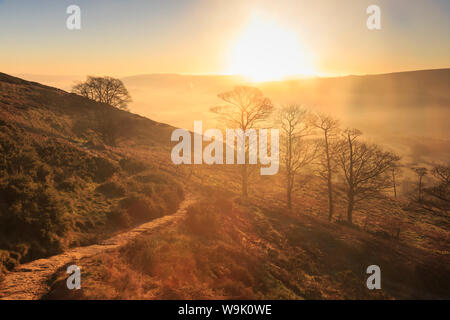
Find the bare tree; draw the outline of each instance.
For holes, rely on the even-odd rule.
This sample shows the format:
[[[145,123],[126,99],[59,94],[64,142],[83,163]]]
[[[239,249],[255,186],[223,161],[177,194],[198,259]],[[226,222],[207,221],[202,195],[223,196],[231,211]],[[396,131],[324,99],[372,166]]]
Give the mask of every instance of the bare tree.
[[[450,185],[450,164],[446,165],[437,165],[433,168],[432,173],[434,177],[438,179],[440,184],[443,184],[447,186]]]
[[[280,109],[277,115],[276,121],[280,128],[281,132],[281,137],[282,161],[284,162],[286,173],[286,185],[287,207],[292,210],[292,195],[295,185],[295,179],[301,169],[312,162],[316,158],[318,144],[316,142],[306,138],[311,135],[313,127],[311,126],[308,112],[297,104],[292,104]]]
[[[399,159],[399,157],[389,152],[384,152],[375,145],[369,145],[358,141],[358,137],[363,133],[356,129],[347,129],[344,133],[340,152],[338,156],[340,165],[343,173],[347,198],[347,221],[352,224],[352,215],[355,205],[362,200],[380,195],[381,191],[392,187],[389,171]]]
[[[255,128],[269,117],[274,108],[271,101],[263,95],[261,91],[255,87],[241,86],[236,86],[233,90],[218,94],[218,97],[228,104],[225,105],[211,108],[210,111],[218,115],[225,125],[231,128],[241,129],[244,131]],[[248,197],[248,146],[246,146],[246,162],[241,166],[242,184],[242,197],[245,201]]]
[[[121,80],[110,77],[98,77],[88,76],[86,81],[75,85],[72,89],[72,92],[83,96],[98,102],[107,104],[120,109],[127,110],[127,104],[131,102],[131,96]]]
[[[399,176],[400,176],[402,172],[401,167],[400,165],[394,165],[391,169],[392,183],[394,195],[394,198],[397,199],[397,180]]]
[[[438,184],[427,190],[431,195],[437,198],[447,204],[447,207],[450,202],[450,164],[445,165],[435,165],[431,173],[438,180]]]
[[[333,198],[333,188],[332,181],[335,164],[336,140],[339,127],[339,121],[326,114],[317,114],[313,119],[312,125],[316,128],[321,130],[323,137],[323,141],[321,153],[323,156],[319,157],[318,166],[318,175],[327,181],[328,201],[329,206],[328,219],[330,222],[332,219],[334,209]]]
[[[422,202],[423,198],[422,194],[423,188],[423,177],[428,174],[428,169],[424,167],[415,167],[411,169],[416,173],[416,174],[418,177],[418,201],[421,202]]]

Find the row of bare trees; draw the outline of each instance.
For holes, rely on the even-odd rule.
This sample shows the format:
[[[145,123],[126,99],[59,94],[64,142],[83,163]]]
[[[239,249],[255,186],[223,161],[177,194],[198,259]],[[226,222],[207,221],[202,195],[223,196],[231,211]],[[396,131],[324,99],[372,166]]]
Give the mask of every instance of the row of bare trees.
[[[363,200],[379,196],[382,191],[392,188],[392,181],[390,174],[392,169],[400,159],[398,156],[390,152],[386,152],[380,149],[377,145],[364,143],[359,140],[361,132],[355,129],[345,129],[343,135],[344,138],[338,147],[337,158],[345,179],[345,186],[347,198],[347,218],[348,222],[352,222],[352,214],[355,204]]]
[[[399,159],[397,155],[381,150],[377,145],[364,143],[361,138],[361,132],[356,129],[341,129],[339,121],[326,114],[313,114],[299,105],[293,104],[280,108],[276,113],[273,103],[256,88],[242,86],[218,95],[227,105],[210,109],[219,116],[223,123],[234,128],[239,128],[243,130],[254,129],[263,124],[269,125],[270,120],[275,120],[275,126],[280,129],[281,162],[284,166],[287,208],[292,209],[292,198],[296,188],[296,180],[301,170],[308,166],[320,177],[325,181],[327,187],[328,203],[328,218],[332,221],[334,210],[334,175],[341,177],[346,196],[347,208],[347,220],[352,223],[352,215],[356,204],[368,198],[377,196],[384,190],[392,187],[392,173]],[[248,165],[242,165],[242,197],[245,201],[248,196]]]
[[[394,196],[397,200],[397,183],[398,177],[403,175],[406,169],[412,170],[416,177],[416,186],[415,190],[411,190],[408,192],[410,200],[418,203],[422,203],[425,201],[425,197],[433,203],[440,202],[444,208],[450,207],[450,164],[437,164],[429,165],[429,167],[421,166],[413,166],[411,167],[399,164],[391,168]],[[435,182],[429,185],[430,180]],[[427,183],[424,182],[428,179]]]
[[[355,205],[366,199],[380,195],[384,190],[392,188],[397,198],[396,178],[401,173],[398,155],[381,150],[377,145],[364,143],[361,138],[362,133],[356,129],[342,129],[338,120],[326,114],[313,114],[298,104],[288,105],[277,110],[270,100],[257,88],[244,86],[240,86],[217,96],[227,104],[212,108],[212,112],[216,113],[227,127],[242,129],[244,131],[272,123],[281,131],[281,162],[284,168],[287,207],[291,210],[293,195],[298,185],[297,180],[301,171],[308,166],[318,176],[323,179],[327,189],[328,207],[328,220],[332,220],[334,213],[334,203],[336,178],[340,178],[339,186],[343,186],[347,204],[347,220],[351,222]],[[121,80],[108,77],[93,77],[89,76],[85,82],[75,85],[72,91],[93,100],[121,109],[126,109],[131,97]],[[105,109],[99,116],[98,128],[106,144],[114,145],[123,125],[119,119]],[[427,189],[428,193],[441,200],[448,202],[449,172],[448,166],[436,166],[431,173],[441,182],[437,186]],[[242,193],[243,200],[248,199],[248,190],[250,170],[248,163],[248,146],[246,143],[246,164],[241,165]],[[412,168],[418,177],[418,201],[423,202],[423,179],[428,173],[428,169],[424,167]]]
[[[438,164],[433,166],[430,170],[425,167],[413,167],[411,168],[417,176],[417,202],[422,203],[430,201],[425,201],[424,196],[425,195],[429,196],[426,198],[429,200],[436,206],[446,209],[450,208],[450,164],[445,165],[443,164]],[[430,173],[436,183],[432,186],[426,187],[424,183],[424,178]]]
[[[328,203],[328,218],[332,221],[334,210],[334,202],[333,179],[334,175],[340,175],[345,193],[347,205],[347,222],[352,222],[353,211],[356,204],[366,199],[378,196],[384,190],[392,188],[391,172],[399,160],[398,156],[392,153],[381,150],[377,145],[364,143],[361,139],[362,133],[356,129],[340,129],[339,121],[326,114],[312,114],[300,106],[293,104],[280,109],[277,122],[281,128],[284,145],[282,156],[286,172],[286,180],[287,204],[288,208],[292,208],[292,195],[295,177],[302,168],[309,165],[314,172],[325,181],[327,187]]]

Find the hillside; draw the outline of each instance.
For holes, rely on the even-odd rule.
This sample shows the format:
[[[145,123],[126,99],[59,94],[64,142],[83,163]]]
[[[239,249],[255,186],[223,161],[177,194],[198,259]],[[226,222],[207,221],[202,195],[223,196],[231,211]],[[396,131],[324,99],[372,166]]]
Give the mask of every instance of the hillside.
[[[183,189],[160,165],[160,154],[166,152],[171,127],[130,113],[118,110],[60,90],[6,75],[0,74],[0,254],[0,272],[25,262],[61,252],[70,247],[89,244],[117,231],[175,211],[183,196]]]
[[[396,200],[388,194],[361,203],[355,210],[353,224],[343,222],[346,206],[344,193],[336,187],[336,212],[333,222],[327,221],[327,199],[324,182],[306,170],[300,174],[291,212],[286,209],[283,171],[274,176],[251,176],[248,202],[241,202],[239,172],[234,166],[173,166],[170,160],[170,133],[174,128],[128,112],[118,110],[57,89],[0,74],[0,259],[2,270],[13,270],[18,264],[44,257],[64,262],[60,270],[44,269],[49,292],[40,297],[48,299],[330,299],[450,299],[449,245],[450,229],[448,211],[435,208],[428,210],[405,198]],[[153,219],[176,212],[187,191],[198,200],[189,206],[177,224],[158,232],[140,235],[132,241],[115,245],[111,250],[97,250],[94,254],[69,256],[78,247],[98,243],[104,239],[126,237],[131,228]],[[83,267],[83,288],[76,291],[66,291],[66,265],[75,262]],[[382,290],[368,290],[366,268],[374,264],[379,265],[382,273]],[[98,248],[94,245],[81,252]]]
[[[449,299],[450,288],[448,248],[448,241],[433,247],[448,250],[440,253],[413,246],[407,234],[414,231],[407,228],[403,229],[400,239],[370,231],[373,225],[369,229],[327,222],[325,214],[320,215],[320,207],[324,200],[317,191],[302,193],[296,201],[295,210],[291,213],[287,212],[280,200],[279,192],[267,192],[262,196],[254,196],[249,204],[242,206],[229,188],[205,186],[203,182],[195,191],[207,195],[188,208],[188,214],[183,223],[162,234],[142,235],[128,245],[110,252],[77,261],[86,274],[81,291],[69,291],[65,289],[66,273],[63,267],[50,281],[51,290],[45,299],[260,299]],[[381,290],[368,290],[366,286],[366,268],[373,263],[381,267]],[[384,222],[391,213],[385,211],[380,218]],[[434,237],[443,237],[442,233],[435,230]],[[318,187],[317,182],[312,182],[313,189]],[[385,209],[393,210],[388,205]],[[430,225],[431,230],[436,226]]]

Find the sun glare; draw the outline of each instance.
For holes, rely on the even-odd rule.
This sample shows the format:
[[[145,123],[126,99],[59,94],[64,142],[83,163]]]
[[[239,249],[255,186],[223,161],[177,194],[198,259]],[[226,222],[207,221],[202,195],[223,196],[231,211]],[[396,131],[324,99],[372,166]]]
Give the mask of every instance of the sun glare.
[[[232,51],[230,73],[233,74],[243,75],[253,81],[266,81],[279,80],[289,76],[300,75],[304,76],[314,74],[313,68],[310,60],[305,51],[301,46],[295,33],[282,28],[275,23],[265,20],[260,17],[254,17],[246,29],[238,39]]]

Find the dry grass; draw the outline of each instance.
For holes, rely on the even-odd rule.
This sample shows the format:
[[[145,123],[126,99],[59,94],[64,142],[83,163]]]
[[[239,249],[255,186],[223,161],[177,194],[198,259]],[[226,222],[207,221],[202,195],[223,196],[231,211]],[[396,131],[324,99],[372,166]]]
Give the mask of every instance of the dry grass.
[[[0,74],[0,121],[4,166],[0,176],[0,185],[4,193],[19,195],[13,206],[2,200],[1,209],[20,217],[22,212],[35,214],[27,232],[9,228],[16,237],[8,237],[5,229],[0,235],[0,261],[0,271],[5,267],[12,268],[17,262],[63,250],[67,246],[81,245],[93,242],[104,234],[174,211],[183,197],[182,183],[204,198],[189,209],[187,219],[177,227],[156,235],[143,236],[121,250],[77,262],[82,268],[82,291],[68,291],[65,286],[66,273],[62,270],[51,279],[52,289],[46,298],[95,299],[377,299],[403,298],[449,298],[449,234],[448,215],[434,216],[403,201],[395,201],[389,198],[368,201],[356,209],[353,226],[338,223],[345,213],[345,198],[337,191],[335,221],[327,222],[327,203],[324,183],[309,175],[302,176],[295,194],[294,208],[291,212],[285,209],[282,175],[271,177],[252,176],[250,187],[250,201],[245,204],[235,201],[240,189],[238,172],[229,166],[173,166],[169,160],[169,146],[171,127],[122,111],[110,110],[113,117],[131,129],[120,133],[115,146],[105,144],[96,126],[97,111],[110,108],[67,93],[5,76]],[[382,271],[382,291],[368,291],[365,285],[367,265],[378,264]],[[44,252],[29,247],[43,224],[45,237],[37,249],[48,250]],[[38,203],[33,199],[40,199],[42,207],[35,210],[22,210],[23,206]],[[48,199],[62,199],[61,203],[54,203]],[[39,215],[44,207],[47,215]]]
[[[68,292],[54,289],[51,298],[110,299],[337,299],[448,298],[448,266],[446,258],[392,239],[387,239],[356,228],[334,223],[329,223],[324,219],[296,211],[289,213],[277,205],[277,201],[266,194],[265,201],[255,197],[245,207],[233,201],[234,195],[219,196],[223,191],[214,187],[200,187],[197,191],[209,195],[189,209],[189,214],[184,223],[164,234],[142,237],[122,250],[93,260],[82,261],[84,272],[84,286],[78,297],[67,296]],[[369,291],[365,285],[367,277],[365,270],[370,264],[379,264],[382,271],[382,291]]]
[[[150,120],[52,88],[0,74],[0,220],[0,248],[2,252],[0,260],[0,274],[4,268],[12,269],[15,265],[61,252],[68,247],[91,244],[119,230],[175,211],[183,196],[182,187],[171,173],[158,168],[158,154],[168,148],[161,142],[168,137],[169,126],[158,124]],[[98,114],[109,115],[125,126],[131,125],[132,130],[121,132],[114,147],[106,144],[99,129]],[[153,179],[142,180],[141,175]]]

